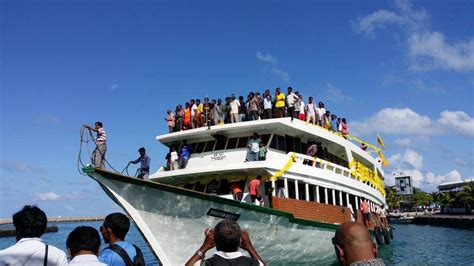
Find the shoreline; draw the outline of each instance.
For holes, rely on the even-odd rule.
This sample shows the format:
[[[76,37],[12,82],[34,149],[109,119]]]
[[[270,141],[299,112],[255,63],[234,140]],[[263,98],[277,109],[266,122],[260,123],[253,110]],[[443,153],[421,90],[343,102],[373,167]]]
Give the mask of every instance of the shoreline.
[[[52,217],[48,218],[48,223],[61,222],[82,222],[99,221],[103,221],[105,218],[105,216],[85,216],[81,217]],[[13,223],[12,219],[0,219],[0,225],[11,224]]]

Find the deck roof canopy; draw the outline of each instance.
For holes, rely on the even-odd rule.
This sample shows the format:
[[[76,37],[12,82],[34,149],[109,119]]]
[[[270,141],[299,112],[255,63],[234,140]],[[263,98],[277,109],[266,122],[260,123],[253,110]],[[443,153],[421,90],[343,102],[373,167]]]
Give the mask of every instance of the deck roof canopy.
[[[463,180],[450,182],[446,182],[439,185],[438,188],[441,191],[446,191],[453,190],[457,188],[460,188],[470,183],[474,183],[474,179],[466,179],[468,180]]]

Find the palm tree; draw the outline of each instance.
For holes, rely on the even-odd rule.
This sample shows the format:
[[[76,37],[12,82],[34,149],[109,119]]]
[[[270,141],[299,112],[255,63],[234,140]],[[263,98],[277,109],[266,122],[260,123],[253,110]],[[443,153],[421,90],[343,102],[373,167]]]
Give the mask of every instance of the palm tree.
[[[465,206],[467,211],[470,212],[472,204],[473,202],[474,204],[474,182],[472,182],[468,184],[464,186],[463,185],[462,191],[458,192],[457,194],[457,198],[458,198],[460,202],[464,203],[464,207]]]

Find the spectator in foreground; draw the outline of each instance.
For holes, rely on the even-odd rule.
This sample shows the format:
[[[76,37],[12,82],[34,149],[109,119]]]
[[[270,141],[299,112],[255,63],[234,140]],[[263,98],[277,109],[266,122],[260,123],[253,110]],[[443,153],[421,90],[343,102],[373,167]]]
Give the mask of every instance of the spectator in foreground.
[[[68,252],[72,259],[68,265],[77,265],[100,266],[106,266],[107,264],[102,263],[98,260],[98,256],[100,249],[101,242],[99,234],[97,230],[89,226],[79,226],[74,229],[68,236],[66,243],[66,245]]]
[[[110,244],[109,246],[103,249],[99,257],[99,260],[104,263],[111,266],[120,266],[131,265],[132,261],[136,265],[145,265],[143,255],[140,249],[135,245],[130,244],[124,240],[130,228],[130,222],[128,217],[121,213],[113,213],[106,216],[103,224],[100,228],[104,242]]]
[[[45,233],[47,226],[47,218],[44,212],[36,206],[25,206],[18,212],[13,215],[13,224],[15,228],[17,242],[13,245],[0,251],[0,265],[67,265],[66,253],[53,246],[45,244],[40,237]]]
[[[200,260],[202,260],[201,265],[261,265],[265,265],[262,259],[253,246],[247,231],[241,231],[240,226],[234,221],[226,218],[217,224],[214,229],[206,229],[204,233],[205,235],[205,239],[202,245],[194,255],[184,265],[189,266],[193,265]],[[211,258],[204,260],[206,252],[216,246],[217,251]],[[239,246],[248,252],[251,257],[244,256],[239,250]]]
[[[135,160],[131,161],[129,161],[129,163],[136,164],[139,162],[140,162],[140,166],[139,171],[137,178],[145,180],[148,180],[150,167],[150,157],[147,155],[144,147],[142,147],[137,151],[139,151],[140,157]]]
[[[354,222],[346,222],[339,226],[332,241],[334,246],[337,258],[340,265],[360,266],[365,265],[378,266],[385,265],[382,259],[377,259],[377,248],[372,241],[372,239],[367,229],[361,224]]]

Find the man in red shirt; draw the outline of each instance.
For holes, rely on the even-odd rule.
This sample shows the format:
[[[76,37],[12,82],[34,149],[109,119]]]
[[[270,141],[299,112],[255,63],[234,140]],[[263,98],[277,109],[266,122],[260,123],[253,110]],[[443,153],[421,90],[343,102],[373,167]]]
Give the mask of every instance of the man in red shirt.
[[[249,184],[248,189],[249,187],[249,194],[253,203],[255,203],[255,201],[256,199],[260,201],[261,199],[260,192],[259,194],[258,187],[259,187],[261,183],[262,177],[261,175],[258,175],[257,178],[250,181]]]

